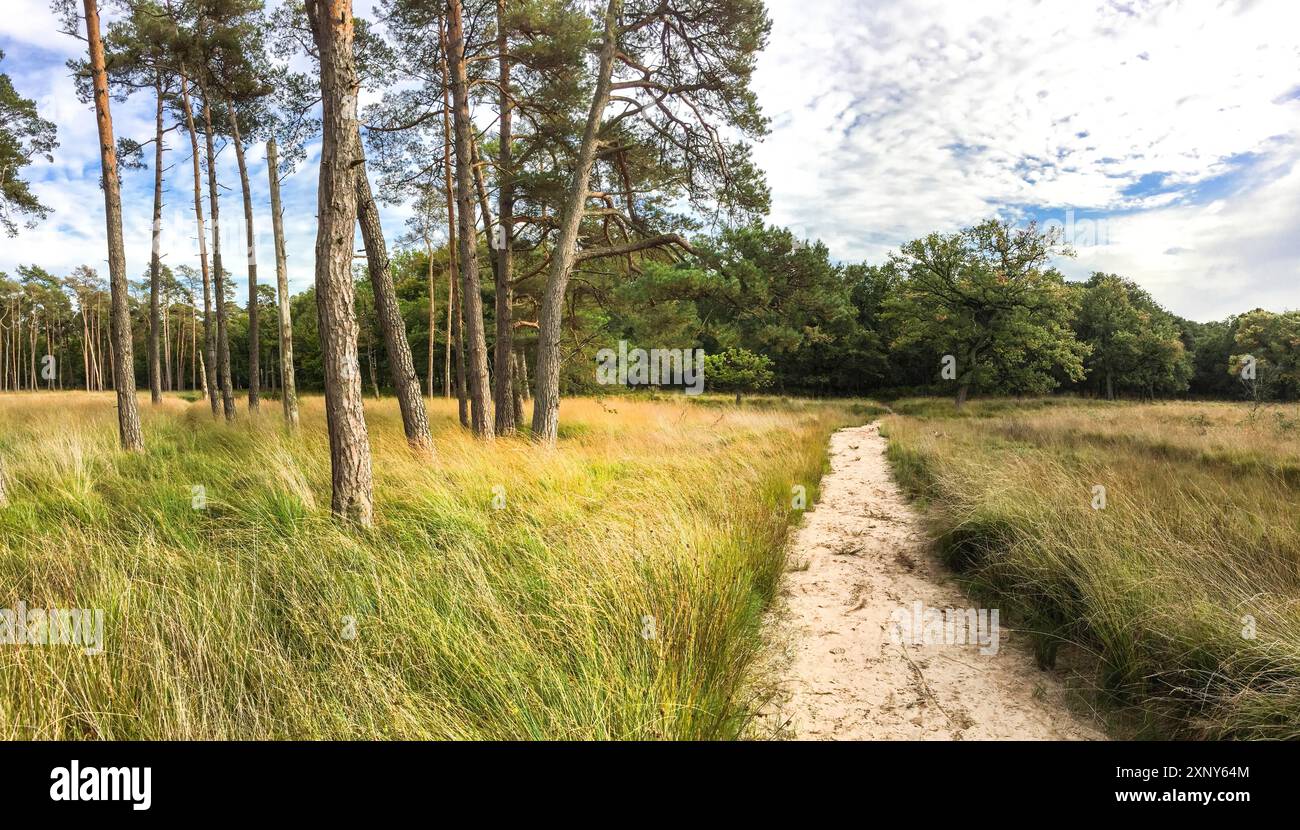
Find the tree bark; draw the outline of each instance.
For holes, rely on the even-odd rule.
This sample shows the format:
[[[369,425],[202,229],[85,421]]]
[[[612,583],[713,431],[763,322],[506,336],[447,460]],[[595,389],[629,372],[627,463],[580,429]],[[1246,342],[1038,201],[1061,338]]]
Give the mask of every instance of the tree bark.
[[[448,0],[448,26],[447,57],[451,77],[457,170],[456,185],[461,285],[461,302],[464,334],[467,342],[467,370],[471,412],[471,427],[475,435],[487,441],[493,437],[489,374],[478,269],[475,212],[473,201],[472,134],[468,96],[468,82],[464,58],[465,41],[463,28],[461,0]]]
[[[143,450],[143,438],[135,390],[134,367],[127,279],[122,224],[120,187],[103,46],[96,0],[84,0],[84,4],[102,169],[110,279],[111,311],[111,332],[114,350],[115,388],[118,410],[119,435],[122,448],[129,451]]]
[[[505,0],[497,0],[497,38],[499,73],[499,154],[497,175],[499,198],[496,235],[493,240],[496,251],[495,295],[495,330],[494,389],[495,430],[498,435],[514,434],[517,428],[512,377],[513,373],[512,276],[513,196],[512,122],[511,83]]]
[[[357,207],[374,297],[375,307],[398,400],[406,439],[412,448],[427,452],[433,448],[427,415],[405,325],[395,291],[379,214],[368,179],[359,132],[357,138],[358,157],[362,159],[355,169],[355,188]]]
[[[159,352],[161,255],[160,254],[163,174],[163,92],[161,76],[155,75],[156,102],[154,190],[151,241],[150,278],[150,308],[148,354],[151,403],[156,406],[162,402],[161,360]]]
[[[363,409],[351,264],[357,218],[354,165],[359,162],[357,103],[358,81],[353,46],[354,29],[351,0],[308,0],[307,9],[320,59],[320,84],[322,100],[322,145],[318,190],[318,230],[315,252],[315,285],[325,383],[326,409],[331,456],[333,513],[364,527],[373,525],[373,490],[371,455]]]
[[[200,91],[204,100],[204,117],[209,198],[212,240],[213,291],[217,325],[216,338],[217,377],[224,415],[227,421],[235,419],[235,410],[229,346],[227,312],[225,300],[225,280],[222,260],[219,221],[219,201],[214,134],[212,123],[212,100],[205,85],[201,84]]]
[[[512,382],[512,406],[515,423],[519,424],[523,423],[523,380],[520,365],[522,361],[522,355],[516,352],[512,358],[512,370],[511,374]]]
[[[575,259],[577,239],[586,204],[591,172],[598,143],[598,133],[609,98],[613,65],[617,51],[617,23],[622,7],[622,0],[609,0],[605,15],[603,40],[595,89],[561,222],[538,320],[538,352],[535,370],[535,394],[532,422],[532,440],[554,446],[558,432],[560,342],[564,300],[568,282]]]
[[[256,414],[260,407],[260,326],[257,290],[257,267],[251,191],[241,136],[239,130],[237,114],[232,103],[227,102],[241,183],[246,230],[247,250],[249,346],[249,362],[248,403],[250,415]]]
[[[273,136],[267,143],[269,180],[277,279],[281,384],[281,395],[285,419],[292,429],[299,425],[299,417],[293,361],[292,327],[289,288],[287,280],[287,267],[278,171],[278,152],[276,142]]]
[[[215,329],[213,325],[211,298],[211,284],[204,217],[202,206],[202,184],[199,145],[187,77],[182,73],[181,80],[182,102],[191,143],[194,183],[194,201],[203,288],[205,353],[203,381],[204,395],[209,398],[213,417],[219,413],[219,405],[215,375]]]
[[[465,361],[464,355],[463,312],[461,301],[461,292],[453,282],[454,298],[454,308],[452,325],[456,342],[454,354],[456,390],[458,402],[458,415],[461,425],[466,428],[470,428],[470,420],[466,389]]]
[[[433,398],[434,370],[434,353],[436,342],[436,313],[435,290],[435,278],[432,255],[433,251],[431,241],[426,233],[424,240],[426,249],[429,298],[428,329],[428,348],[427,385],[429,389],[429,397]]]
[[[450,113],[449,83],[444,83],[442,92],[443,106],[442,118],[444,143],[443,158],[445,193],[448,222],[448,301],[444,372],[444,396],[450,399],[452,392],[452,350],[453,336],[459,336],[459,315],[456,309],[455,275],[458,271],[456,253],[456,216],[453,191],[454,183],[451,160],[451,149],[453,141]],[[444,80],[450,76],[447,63],[446,30],[444,18],[439,17],[440,37],[443,44],[441,52],[441,67]],[[460,418],[462,425],[467,425],[462,393]]]

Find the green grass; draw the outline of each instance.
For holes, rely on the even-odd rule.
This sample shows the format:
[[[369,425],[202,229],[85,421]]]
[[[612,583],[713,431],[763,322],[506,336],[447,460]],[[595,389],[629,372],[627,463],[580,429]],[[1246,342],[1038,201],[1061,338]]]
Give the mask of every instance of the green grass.
[[[942,555],[980,592],[1018,615],[1024,627],[1035,632],[1040,659],[1050,663],[1064,643],[1090,655],[1099,690],[1127,716],[1121,720],[1138,735],[1225,738],[1300,738],[1300,433],[1295,406],[1254,412],[1244,405],[1179,403],[1144,405],[1056,400],[972,402],[959,414],[945,401],[900,401],[883,423],[896,475],[927,506]],[[1092,508],[1094,485],[1106,487],[1106,508]],[[1243,637],[1248,617],[1254,619],[1255,639]]]
[[[142,397],[146,452],[127,456],[117,449],[112,395],[47,393],[0,396],[0,457],[5,461],[9,505],[0,509],[0,606],[103,608],[106,653],[91,656],[67,646],[0,645],[0,739],[524,738],[723,739],[740,735],[761,701],[760,622],[783,567],[792,484],[805,484],[811,496],[825,465],[826,437],[838,426],[863,420],[841,405],[712,408],[667,401],[567,401],[559,450],[547,452],[521,439],[478,443],[455,425],[454,403],[432,403],[436,458],[417,458],[405,447],[394,401],[366,402],[374,452],[378,522],[370,533],[343,528],[329,516],[329,468],[321,401],[307,398],[300,432],[286,433],[271,401],[256,422],[214,423],[205,404],[170,396],[156,410]],[[193,485],[206,488],[207,510],[191,508]],[[504,509],[491,505],[496,486],[504,488]],[[654,638],[643,638],[646,616],[654,617]]]

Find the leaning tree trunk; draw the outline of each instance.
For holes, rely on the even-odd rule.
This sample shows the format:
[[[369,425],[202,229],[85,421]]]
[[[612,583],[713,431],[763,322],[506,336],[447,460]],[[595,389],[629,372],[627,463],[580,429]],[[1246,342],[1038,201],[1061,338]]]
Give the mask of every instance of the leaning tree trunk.
[[[449,0],[447,56],[451,77],[457,170],[456,188],[461,282],[461,303],[464,320],[464,332],[467,343],[467,370],[471,412],[471,427],[476,436],[485,439],[493,438],[489,374],[478,269],[475,212],[473,201],[472,126],[469,109],[468,84],[464,56],[465,41],[460,0]]]
[[[151,401],[153,405],[161,404],[162,390],[161,364],[159,350],[161,257],[160,253],[163,173],[163,92],[161,75],[155,75],[156,103],[154,192],[151,240],[150,279],[150,308],[148,354]]]
[[[427,415],[405,325],[396,294],[378,210],[372,194],[363,160],[355,169],[355,193],[375,305],[402,417],[406,438],[411,447],[423,451],[433,450]],[[363,158],[359,132],[356,145],[359,158]]]
[[[260,404],[260,330],[257,291],[257,268],[251,192],[244,151],[239,130],[237,114],[232,103],[227,103],[242,190],[247,245],[248,307],[249,340],[248,403],[250,415],[256,414]]]
[[[318,189],[318,230],[315,252],[315,286],[325,383],[326,409],[331,456],[333,512],[366,528],[373,524],[373,491],[371,455],[363,409],[351,264],[357,218],[354,165],[359,161],[357,104],[358,82],[353,46],[354,31],[351,0],[312,0],[307,6],[320,59],[320,82],[322,102],[322,144]]]
[[[235,419],[235,410],[229,346],[227,312],[225,298],[225,281],[222,260],[219,224],[219,200],[214,139],[212,123],[212,100],[205,86],[201,85],[200,90],[204,100],[204,119],[209,188],[209,195],[212,241],[213,245],[212,254],[213,283],[217,328],[217,364],[216,371],[224,415],[227,421]]]
[[[119,436],[123,449],[131,451],[143,450],[143,438],[135,390],[133,349],[122,222],[120,186],[105,64],[105,57],[96,0],[84,0],[91,71],[101,156],[102,179],[104,192],[111,302],[111,339],[114,349],[115,389],[118,408]]]
[[[287,267],[278,171],[278,154],[276,142],[273,136],[267,143],[269,181],[276,266],[281,374],[281,393],[284,416],[291,428],[297,428],[299,421],[298,406],[293,361],[292,327],[289,290],[287,278]]]
[[[623,0],[609,0],[604,22],[605,27],[595,90],[560,226],[538,320],[538,352],[535,370],[535,394],[532,422],[533,440],[554,446],[558,432],[560,345],[563,306],[568,282],[575,259],[577,238],[585,209],[591,172],[597,147],[599,129],[610,94],[612,70],[617,51],[617,23]]]
[[[215,329],[213,325],[211,298],[211,283],[202,200],[202,184],[199,145],[187,78],[182,74],[181,79],[182,102],[191,143],[194,185],[194,204],[204,297],[204,316],[203,320],[204,336],[203,387],[205,396],[209,399],[213,416],[218,415],[219,405],[215,371]]]
[[[499,199],[496,236],[493,240],[496,251],[495,295],[495,322],[496,330],[493,392],[496,434],[501,435],[513,434],[517,427],[512,380],[513,358],[512,294],[513,178],[512,141],[512,107],[505,0],[497,0],[497,36],[499,75],[499,155],[497,176],[499,191]]]

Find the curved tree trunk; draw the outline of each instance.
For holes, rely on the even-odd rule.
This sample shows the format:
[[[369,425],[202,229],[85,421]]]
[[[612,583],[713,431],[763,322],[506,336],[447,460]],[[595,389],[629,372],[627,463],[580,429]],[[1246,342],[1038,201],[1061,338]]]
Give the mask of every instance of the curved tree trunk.
[[[267,143],[268,168],[277,281],[280,356],[281,372],[281,393],[284,416],[290,427],[295,428],[299,425],[299,417],[293,361],[292,327],[289,290],[287,279],[287,267],[278,171],[278,152],[276,142],[273,136]]]
[[[250,415],[257,413],[260,403],[260,327],[257,291],[257,271],[255,237],[255,227],[253,221],[251,191],[242,141],[239,130],[237,114],[233,104],[226,102],[241,181],[247,245],[248,305],[249,338],[248,403]]]
[[[354,26],[351,0],[309,0],[307,8],[320,58],[320,84],[322,100],[322,145],[318,190],[318,231],[315,250],[315,286],[325,383],[326,411],[330,444],[333,512],[365,528],[373,525],[373,491],[371,455],[363,409],[351,264],[357,220],[354,165],[359,161],[357,103],[358,80],[353,47]]]
[[[378,210],[372,194],[364,162],[357,164],[354,178],[358,214],[367,258],[368,270],[373,290],[376,314],[378,318],[402,417],[406,439],[413,448],[425,451],[433,450],[427,415],[405,325],[397,299]],[[356,138],[359,157],[364,159],[359,132]]]
[[[485,439],[493,438],[489,373],[478,268],[475,211],[473,202],[472,127],[469,110],[468,83],[464,59],[465,38],[463,28],[461,0],[448,0],[448,26],[447,57],[451,79],[457,168],[456,185],[463,325],[467,348],[467,370],[471,412],[471,427],[476,436]]]
[[[548,445],[555,445],[558,431],[560,344],[564,300],[568,282],[575,259],[577,239],[585,209],[591,172],[597,147],[599,130],[610,93],[612,71],[617,49],[617,23],[622,7],[622,0],[609,0],[604,22],[605,26],[596,85],[556,243],[538,320],[538,352],[535,370],[535,394],[532,422],[532,439]]]
[[[116,377],[115,388],[118,410],[119,435],[122,448],[129,451],[143,450],[143,438],[135,390],[133,350],[122,223],[120,187],[103,46],[96,0],[84,0],[89,50],[101,159],[107,235],[111,302],[111,339],[114,349],[113,358]]]

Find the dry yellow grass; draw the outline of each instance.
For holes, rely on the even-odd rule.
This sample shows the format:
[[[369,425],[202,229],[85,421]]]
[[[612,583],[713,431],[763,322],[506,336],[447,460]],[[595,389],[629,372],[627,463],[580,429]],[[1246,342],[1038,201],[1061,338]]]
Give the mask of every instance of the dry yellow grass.
[[[946,559],[1005,606],[1018,611],[1026,628],[1039,632],[1041,658],[1051,660],[1062,641],[1081,645],[1095,656],[1102,688],[1139,715],[1137,728],[1151,733],[1214,737],[1300,737],[1300,413],[1295,406],[1252,410],[1233,404],[1172,403],[1144,405],[1055,401],[977,403],[958,418],[947,404],[904,400],[886,423],[894,465],[904,482],[927,500]],[[1098,485],[1105,488],[1105,507],[1093,508]]]
[[[305,398],[301,432],[285,433],[275,401],[264,401],[261,418],[228,426],[213,421],[206,405],[169,396],[158,409],[141,399],[147,452],[131,456],[118,452],[111,395],[44,393],[0,396],[0,453],[7,465],[9,506],[0,509],[0,606],[104,608],[106,653],[92,657],[70,647],[0,645],[0,738],[725,738],[739,734],[753,710],[752,669],[761,617],[782,567],[792,484],[816,488],[829,432],[848,418],[843,407],[791,405],[778,411],[619,399],[565,401],[558,451],[546,451],[520,439],[477,442],[455,424],[455,402],[431,402],[436,458],[416,458],[406,448],[394,401],[367,401],[376,479],[377,527],[367,534],[341,527],[329,517],[329,470],[321,399]],[[206,510],[191,509],[194,485],[205,487]]]

